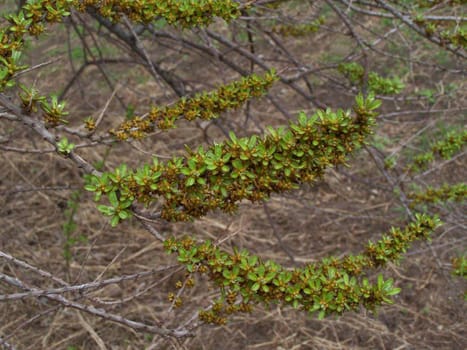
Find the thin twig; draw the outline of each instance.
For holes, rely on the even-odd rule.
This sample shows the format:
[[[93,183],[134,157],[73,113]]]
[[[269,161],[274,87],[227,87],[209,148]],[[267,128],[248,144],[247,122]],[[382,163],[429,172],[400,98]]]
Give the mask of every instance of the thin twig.
[[[183,337],[191,336],[191,333],[187,330],[182,328],[172,329],[168,329],[163,327],[151,325],[144,323],[127,319],[119,315],[107,312],[103,309],[99,309],[91,305],[86,305],[67,299],[63,296],[54,294],[50,295],[43,296],[48,299],[59,303],[66,307],[76,309],[104,319],[110,321],[124,325],[137,331],[160,335],[162,336]],[[40,291],[36,288],[27,287],[20,279],[1,274],[0,276],[4,282],[23,290],[34,292]]]
[[[134,280],[172,269],[179,265],[170,265],[153,270],[141,272],[129,275],[125,275],[103,280],[85,283],[77,285],[69,285],[61,288],[39,289],[22,293],[4,294],[0,296],[0,302],[5,301],[22,299],[30,297],[43,297],[48,295],[68,293],[69,292],[81,292],[102,288],[108,285],[113,284],[122,283],[123,281]],[[6,278],[4,274],[0,273],[0,281],[4,278]]]

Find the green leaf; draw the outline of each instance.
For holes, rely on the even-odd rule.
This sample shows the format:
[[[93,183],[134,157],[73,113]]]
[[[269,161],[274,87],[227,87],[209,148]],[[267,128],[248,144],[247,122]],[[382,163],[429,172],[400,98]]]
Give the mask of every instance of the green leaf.
[[[386,293],[385,294],[389,296],[395,295],[400,293],[401,289],[402,288],[393,288],[393,289],[386,291]]]
[[[229,136],[233,144],[237,144],[238,143],[238,139],[234,132],[232,131],[230,131],[229,134]]]
[[[318,311],[320,308],[320,304],[318,303],[314,303],[312,307],[307,310],[311,313]]]
[[[113,207],[109,207],[104,205],[98,205],[97,208],[99,211],[105,215],[110,216],[114,214],[114,209]]]
[[[120,220],[119,216],[117,215],[116,215],[112,217],[111,222],[111,226],[113,227],[117,226]]]
[[[382,275],[380,273],[377,278],[377,285],[379,290],[382,290],[383,288],[384,280]]]
[[[228,193],[226,188],[225,187],[221,187],[220,190],[223,197],[226,198],[228,197]]]
[[[238,159],[234,159],[232,163],[232,166],[233,164],[234,168],[239,169],[243,168],[243,163],[242,161]]]
[[[303,111],[301,111],[298,116],[298,120],[300,125],[303,126],[305,126],[306,125],[308,120],[306,119],[308,119],[306,115]]]
[[[118,215],[120,218],[120,219],[124,220],[130,217],[130,212],[123,210],[119,212]]]
[[[258,276],[255,273],[249,272],[247,276],[249,280],[256,281],[258,280]]]
[[[258,136],[254,135],[249,139],[248,146],[248,148],[251,149],[256,145],[257,141],[257,137]]]
[[[187,187],[192,187],[190,186],[194,185],[195,181],[196,181],[194,177],[188,177],[185,183],[186,188]]]
[[[96,186],[94,185],[89,184],[84,186],[85,190],[93,192],[97,191],[96,190]]]
[[[116,192],[115,191],[108,193],[108,197],[111,204],[114,208],[117,208],[119,205],[119,203]]]

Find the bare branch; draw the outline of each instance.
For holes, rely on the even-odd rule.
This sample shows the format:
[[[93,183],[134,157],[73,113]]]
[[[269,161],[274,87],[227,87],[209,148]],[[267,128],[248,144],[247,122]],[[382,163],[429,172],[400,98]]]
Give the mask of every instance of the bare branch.
[[[169,329],[140,322],[127,319],[119,315],[106,312],[104,309],[99,309],[91,305],[87,305],[72,301],[63,297],[63,296],[52,294],[53,295],[47,294],[43,296],[53,301],[55,301],[66,307],[76,309],[104,319],[124,325],[135,330],[163,336],[184,337],[191,336],[191,333],[187,330],[182,328],[174,329]],[[18,288],[35,293],[41,291],[36,288],[27,287],[21,280],[4,274],[0,274],[0,280]]]

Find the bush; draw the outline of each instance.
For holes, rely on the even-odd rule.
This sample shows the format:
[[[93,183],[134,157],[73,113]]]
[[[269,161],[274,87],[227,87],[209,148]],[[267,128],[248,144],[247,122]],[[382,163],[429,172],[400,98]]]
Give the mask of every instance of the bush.
[[[462,3],[377,1],[373,2],[231,1],[202,0],[126,1],[31,0],[5,4],[0,36],[0,145],[5,161],[2,165],[5,205],[0,298],[6,322],[0,340],[4,347],[37,345],[33,335],[48,332],[39,345],[45,348],[120,348],[125,341],[132,348],[169,346],[172,338],[185,338],[201,332],[217,332],[207,324],[224,325],[233,332],[251,334],[251,328],[237,326],[230,320],[256,322],[267,309],[292,315],[299,326],[313,321],[300,315],[349,317],[348,325],[366,309],[373,314],[365,320],[378,319],[377,310],[384,304],[392,304],[407,279],[426,285],[428,276],[397,278],[409,271],[411,257],[395,268],[410,247],[416,244],[414,265],[449,281],[449,289],[444,289],[441,282],[430,289],[444,292],[437,306],[457,317],[463,281],[441,267],[447,261],[456,271],[462,251],[452,252],[453,242],[463,243],[461,208],[467,192],[461,173],[465,142],[462,69],[466,56],[465,18],[458,16]],[[219,347],[221,342],[198,337],[186,344]],[[461,333],[442,337],[455,348],[462,340]],[[272,335],[266,330],[248,338],[247,345]],[[60,324],[38,324],[36,320],[53,314]],[[24,312],[33,315],[21,325],[10,320]],[[414,241],[433,239],[436,243],[427,250]],[[241,342],[229,338],[222,346],[243,348]],[[415,336],[410,342],[423,348],[436,342],[416,343]],[[360,346],[381,346],[362,338]],[[388,347],[400,346],[400,341],[390,339]],[[114,322],[125,330],[116,334]],[[394,306],[382,309],[388,316]],[[277,346],[294,344],[278,340]],[[403,291],[397,302],[405,303]],[[333,347],[313,342],[315,347]]]

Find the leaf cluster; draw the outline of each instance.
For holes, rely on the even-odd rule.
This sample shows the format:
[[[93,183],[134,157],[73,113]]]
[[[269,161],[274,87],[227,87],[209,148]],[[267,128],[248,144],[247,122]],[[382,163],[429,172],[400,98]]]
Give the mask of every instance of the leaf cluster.
[[[438,140],[432,144],[429,151],[418,155],[415,157],[412,163],[408,165],[407,170],[411,172],[416,172],[427,168],[429,164],[435,161],[437,157],[447,160],[457,153],[462,150],[465,145],[467,141],[467,130],[453,130],[448,132],[444,135],[442,139]]]
[[[213,21],[214,17],[218,17],[228,21],[240,16],[239,3],[231,0],[145,0],[141,1],[125,0],[87,0],[74,5],[83,12],[86,8],[91,7],[104,17],[108,18],[115,22],[119,22],[124,15],[134,22],[141,23],[149,23],[161,17],[165,19],[168,24],[177,24],[184,28],[209,25]]]
[[[402,82],[400,78],[396,76],[392,78],[384,78],[377,73],[372,71],[368,73],[368,90],[376,94],[386,95],[390,95],[399,94],[405,87],[404,83]],[[340,63],[337,70],[349,79],[352,84],[362,87],[364,83],[364,76],[365,74],[364,67],[356,62]]]
[[[7,88],[14,86],[16,82],[11,78],[18,72],[28,67],[18,64],[24,44],[24,36],[29,35],[37,36],[45,30],[45,23],[55,23],[59,22],[65,17],[70,15],[70,7],[73,1],[71,0],[58,0],[54,1],[44,0],[29,0],[18,13],[8,14],[4,16],[9,25],[0,28],[0,92]]]
[[[13,78],[14,74],[26,68],[18,63],[24,43],[24,36],[28,34],[36,37],[45,31],[46,24],[61,22],[66,17],[75,9],[82,12],[89,11],[96,13],[116,23],[126,16],[135,23],[147,23],[163,17],[169,24],[177,24],[184,28],[209,25],[216,16],[228,21],[239,16],[239,3],[231,0],[145,0],[141,1],[119,0],[29,0],[18,13],[7,14],[5,18],[9,24],[0,29],[0,91],[15,85]]]
[[[467,197],[467,183],[458,183],[456,184],[444,184],[439,187],[429,187],[422,191],[414,192],[408,194],[408,198],[412,200],[411,204],[412,208],[418,204],[431,203],[438,203],[450,201],[460,202],[464,201]]]
[[[75,145],[74,143],[70,143],[66,137],[63,137],[63,138],[58,141],[60,142],[57,142],[57,148],[58,152],[66,156],[67,155],[69,155],[73,149],[74,149]]]
[[[205,215],[209,210],[220,209],[226,212],[234,212],[239,201],[246,199],[254,202],[264,200],[273,192],[279,193],[296,188],[299,184],[313,181],[322,176],[327,167],[345,163],[347,154],[360,147],[371,130],[379,103],[371,94],[365,98],[359,94],[356,101],[353,118],[350,111],[322,109],[309,118],[302,112],[296,122],[291,122],[288,129],[281,127],[276,129],[269,127],[269,134],[260,139],[256,135],[239,139],[234,133],[230,133],[230,140],[220,144],[215,144],[206,149],[200,146],[195,152],[187,147],[188,155],[184,157],[175,157],[165,163],[155,158],[152,165],[147,164],[134,171],[130,171],[123,165],[114,172],[106,173],[99,177],[93,175],[88,177],[86,189],[95,192],[98,201],[103,193],[124,203],[136,201],[149,205],[160,198],[164,199],[161,214],[162,218],[171,221],[187,220]]]
[[[413,16],[413,22],[423,29],[427,37],[438,37],[440,41],[440,45],[443,46],[453,45],[457,47],[463,48],[467,48],[467,26],[460,24],[460,25],[454,21],[443,21],[429,20],[425,18],[423,14],[417,14]]]
[[[276,25],[272,27],[272,32],[279,34],[286,37],[289,36],[296,37],[303,36],[307,34],[317,32],[320,28],[325,22],[325,16],[320,16],[320,17],[308,23],[297,24],[285,25]]]
[[[456,257],[452,259],[453,270],[453,274],[464,278],[467,279],[467,255],[463,255],[463,256]],[[467,297],[467,293],[466,291],[466,295]]]
[[[20,88],[22,91],[18,94],[22,103],[23,110],[27,112],[37,112],[39,108],[41,110],[43,119],[48,127],[55,127],[61,124],[65,124],[68,122],[65,118],[70,113],[65,110],[66,102],[62,101],[59,101],[57,95],[52,95],[48,98],[45,96],[41,95],[37,89],[33,87],[28,87],[24,85],[20,84]]]
[[[439,219],[422,214],[417,214],[414,221],[408,224],[404,229],[392,228],[390,232],[375,243],[369,242],[363,253],[339,258],[332,257],[323,259],[321,262],[309,264],[302,268],[289,270],[272,261],[263,262],[257,255],[251,255],[247,250],[235,251],[231,254],[221,250],[210,241],[198,244],[190,237],[178,240],[174,238],[165,241],[165,247],[169,253],[177,253],[179,262],[186,265],[188,273],[197,272],[208,276],[220,290],[221,296],[212,309],[200,313],[201,320],[211,323],[225,323],[225,316],[237,312],[249,312],[255,304],[261,303],[267,305],[271,303],[292,306],[311,313],[318,313],[319,318],[334,314],[339,315],[346,311],[357,310],[362,305],[373,312],[381,303],[391,303],[391,296],[399,293],[400,289],[394,287],[392,279],[384,280],[383,275],[378,276],[376,283],[372,284],[363,272],[367,269],[385,266],[389,261],[397,262],[413,241],[420,239],[427,239],[432,231],[440,224]]]
[[[223,85],[213,91],[200,93],[190,98],[182,98],[173,105],[164,107],[153,107],[150,112],[147,118],[135,117],[122,123],[116,128],[110,131],[114,136],[120,140],[126,140],[130,138],[138,139],[142,138],[155,129],[156,127],[163,130],[174,128],[177,120],[182,117],[189,121],[197,119],[209,120],[218,117],[222,112],[240,107],[244,103],[250,99],[259,97],[265,94],[270,86],[278,79],[274,71],[270,71],[263,76],[253,74],[242,78],[229,84]]]

